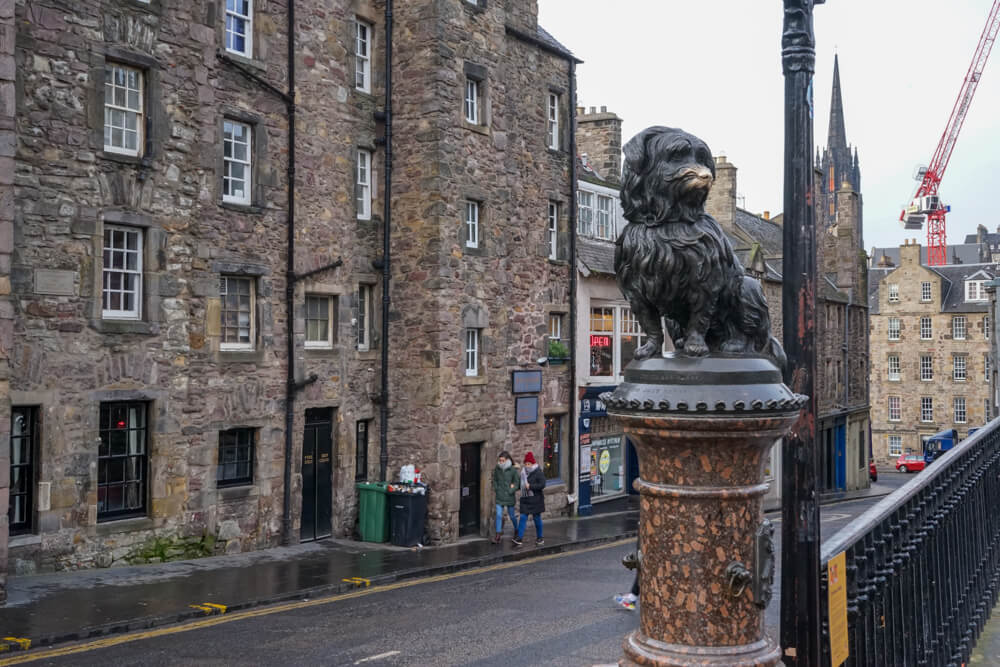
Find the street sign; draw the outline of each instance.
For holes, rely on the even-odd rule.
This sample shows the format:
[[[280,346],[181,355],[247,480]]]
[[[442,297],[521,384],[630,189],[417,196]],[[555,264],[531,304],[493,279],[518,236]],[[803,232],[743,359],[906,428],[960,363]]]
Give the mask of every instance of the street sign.
[[[842,552],[828,561],[828,607],[831,667],[838,667],[845,662],[849,655],[849,645],[847,619],[846,573],[846,552]]]

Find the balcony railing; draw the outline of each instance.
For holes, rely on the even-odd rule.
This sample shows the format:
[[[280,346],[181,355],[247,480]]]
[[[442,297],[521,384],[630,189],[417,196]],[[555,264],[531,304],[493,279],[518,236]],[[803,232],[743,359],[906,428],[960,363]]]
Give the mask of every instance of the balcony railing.
[[[997,600],[1000,580],[1000,420],[994,420],[938,459],[925,470],[822,544],[821,555],[824,665],[831,664],[826,574],[828,561],[846,551],[849,652],[848,665],[925,665],[932,666],[965,664]]]

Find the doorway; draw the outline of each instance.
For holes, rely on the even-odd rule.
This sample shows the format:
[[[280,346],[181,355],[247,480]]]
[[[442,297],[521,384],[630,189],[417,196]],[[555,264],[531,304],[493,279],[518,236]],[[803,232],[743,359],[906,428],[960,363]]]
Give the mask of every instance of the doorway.
[[[309,541],[329,537],[332,532],[332,441],[333,409],[328,408],[306,409],[302,464],[302,507],[300,537],[301,541]]]
[[[481,464],[480,459],[481,443],[461,444],[460,495],[459,522],[459,536],[472,535],[480,535],[480,498]]]

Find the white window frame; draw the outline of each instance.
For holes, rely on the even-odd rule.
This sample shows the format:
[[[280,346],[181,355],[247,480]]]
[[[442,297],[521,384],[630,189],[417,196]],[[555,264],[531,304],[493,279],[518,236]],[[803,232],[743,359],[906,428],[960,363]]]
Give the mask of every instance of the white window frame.
[[[988,383],[990,382],[990,357],[989,353],[983,354],[984,360],[984,381]]]
[[[931,340],[933,337],[933,331],[932,318],[928,317],[920,317],[920,340]]]
[[[559,202],[549,201],[548,206],[548,232],[549,254],[549,259],[554,260],[558,259],[558,231],[559,209]]]
[[[102,274],[102,319],[137,320],[142,318],[143,278],[143,232],[141,228],[110,225],[105,225],[104,230]],[[104,307],[111,302],[109,297],[112,292],[117,292],[121,301],[126,293],[134,293],[134,309],[113,309]],[[133,276],[135,290],[125,290],[124,285],[128,276]],[[112,276],[119,274],[119,288],[112,290],[111,286]],[[135,249],[127,248],[129,236],[135,236]],[[115,243],[117,234],[122,234],[123,245],[117,248]],[[129,270],[127,261],[134,256],[135,268]],[[111,246],[108,245],[109,232],[111,236]],[[114,266],[120,263],[120,267]]]
[[[304,342],[304,347],[312,349],[332,349],[334,341],[335,317],[334,304],[336,301],[336,297],[332,295],[322,294],[306,293],[304,303],[304,327],[305,331]],[[318,318],[311,318],[309,308],[310,300],[319,300],[325,302],[326,308],[326,317],[327,327],[325,339],[316,339],[310,340],[309,321]]]
[[[360,284],[358,287],[358,306],[357,329],[357,351],[370,351],[372,335],[373,306],[372,302],[373,296],[373,286],[369,284]]]
[[[965,302],[982,302],[989,299],[984,287],[986,280],[967,280],[965,283]]]
[[[245,0],[247,5],[246,14],[242,14],[235,10],[235,4],[241,0],[226,0],[224,16],[224,43],[226,52],[249,58],[253,58],[253,17],[254,9],[253,4],[254,0]],[[234,25],[238,22],[243,23],[245,42],[245,49],[241,51],[230,46],[231,42],[230,36],[237,34],[231,29],[230,19]],[[230,9],[230,4],[234,5],[234,9]]]
[[[560,97],[558,94],[550,92],[547,97],[547,145],[549,149],[556,150],[560,150],[559,121],[559,105]]]
[[[902,435],[897,435],[889,434],[887,443],[888,451],[888,455],[891,457],[896,457],[901,456],[903,452],[902,447]]]
[[[145,74],[143,70],[116,62],[107,62],[105,66],[104,99],[104,144],[103,148],[104,152],[132,156],[140,156],[143,152],[145,137],[145,123],[144,102]],[[135,149],[126,148],[125,134],[135,134]],[[117,145],[114,140],[115,132],[121,132],[121,145]],[[129,79],[131,74],[135,75],[135,86],[130,85]],[[128,128],[130,118],[134,124],[134,128]],[[119,91],[121,100],[116,101],[116,95]],[[117,78],[120,71],[122,75],[121,83]],[[116,116],[121,122],[116,122]]]
[[[356,17],[355,52],[355,89],[367,93],[371,93],[371,66],[373,25]]]
[[[953,381],[963,382],[967,380],[967,357],[964,355],[953,355]]]
[[[223,202],[244,205],[249,205],[252,201],[252,171],[253,129],[250,124],[226,118],[223,121]],[[243,188],[243,194],[239,196],[232,194],[234,180],[232,173],[234,165],[242,165],[244,169]],[[236,155],[236,148],[242,145],[245,149],[245,159],[239,159]],[[245,142],[237,140],[235,129],[242,128],[244,132]],[[228,184],[230,194],[226,194]]]
[[[986,315],[983,319],[983,323],[984,339],[989,341],[990,337],[990,316]]]
[[[967,423],[968,419],[967,410],[966,397],[957,396],[953,398],[953,409],[954,423]]]
[[[930,355],[920,355],[920,377],[921,381],[933,381],[933,357]]]
[[[256,334],[256,278],[246,276],[223,274],[220,278],[220,322],[221,326],[220,333],[220,350],[253,350],[255,346]],[[249,284],[249,303],[248,342],[236,341],[224,341],[226,331],[225,316],[228,311],[225,306],[226,297],[228,293],[228,281],[240,282],[245,281]],[[237,336],[238,338],[239,324],[237,320]]]
[[[888,396],[887,406],[888,410],[888,421],[895,422],[901,421],[901,396]]]
[[[578,217],[578,224],[577,233],[586,236],[592,236],[594,232],[594,212],[595,208],[594,199],[596,195],[590,191],[579,189],[577,193]]]
[[[923,423],[933,422],[933,397],[925,397],[920,397],[920,421]]]
[[[479,248],[480,230],[480,203],[474,200],[465,200],[464,210],[465,228],[465,247],[470,248]]]
[[[932,300],[932,286],[931,282],[927,281],[923,281],[921,284],[921,289],[920,302],[927,302]]]
[[[888,301],[891,303],[895,303],[899,301],[899,284],[893,283],[888,285]]]
[[[590,375],[589,360],[587,371],[590,382],[599,383],[612,379],[620,383],[623,378],[622,343],[623,336],[635,336],[637,348],[646,342],[646,335],[643,331],[630,307],[626,304],[610,302],[592,302],[588,318],[587,358],[590,358],[590,336],[607,336],[611,337],[612,353],[612,375]],[[596,310],[612,310],[611,330],[596,330],[593,325],[595,320],[592,313]]]
[[[953,316],[952,321],[952,334],[953,340],[967,340],[967,318],[964,316]]]
[[[562,325],[563,313],[550,313],[549,318],[549,340],[562,341]]]
[[[465,377],[475,377],[479,375],[480,329],[474,328],[465,328],[464,334]]]
[[[887,335],[889,341],[896,341],[900,340],[900,319],[896,317],[889,317],[887,325]]]
[[[371,220],[373,183],[372,174],[372,152],[366,149],[358,149],[357,154],[355,174],[356,174],[356,197],[357,219],[362,220]]]
[[[888,378],[889,381],[900,381],[901,377],[901,368],[899,355],[889,355],[887,360]]]
[[[481,109],[481,100],[480,81],[467,77],[465,85],[464,110],[464,117],[467,122],[474,125],[480,125]]]
[[[612,197],[598,194],[597,198],[596,215],[595,234],[598,238],[606,240],[615,240],[615,234],[614,205],[615,201]]]

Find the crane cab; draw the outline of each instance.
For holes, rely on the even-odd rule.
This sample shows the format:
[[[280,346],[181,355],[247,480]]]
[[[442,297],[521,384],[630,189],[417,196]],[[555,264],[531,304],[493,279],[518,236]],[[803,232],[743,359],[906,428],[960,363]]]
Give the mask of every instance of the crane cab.
[[[928,215],[937,212],[949,212],[951,208],[941,203],[940,195],[927,195],[916,197],[906,209],[901,219],[903,223],[904,228],[910,230],[920,230],[927,219]]]

